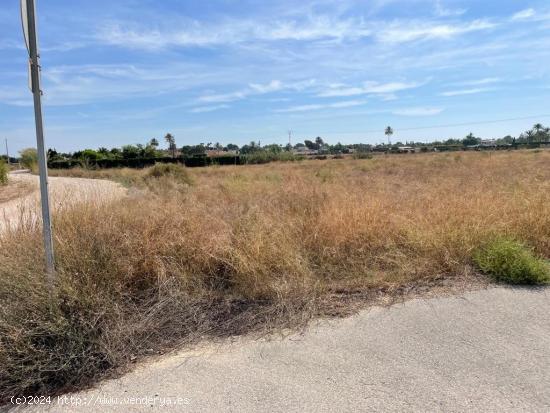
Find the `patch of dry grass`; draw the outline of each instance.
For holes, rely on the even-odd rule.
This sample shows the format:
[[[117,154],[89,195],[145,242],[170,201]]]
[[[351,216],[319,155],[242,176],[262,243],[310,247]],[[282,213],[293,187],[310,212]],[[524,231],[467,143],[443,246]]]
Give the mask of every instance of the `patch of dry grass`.
[[[0,203],[7,202],[16,199],[21,198],[27,195],[32,192],[36,188],[29,183],[21,181],[9,181],[4,185],[0,185]]]
[[[203,337],[243,333],[252,329],[302,324],[314,315],[331,313],[335,298],[381,289],[389,293],[411,285],[426,285],[435,280],[472,277],[472,253],[488,240],[500,235],[522,241],[541,257],[550,258],[550,153],[466,153],[459,156],[439,154],[393,156],[362,160],[305,161],[299,163],[193,169],[188,172],[194,184],[183,189],[160,183],[153,195],[148,184],[135,196],[103,206],[86,204],[54,217],[58,266],[55,300],[50,301],[42,268],[39,229],[28,225],[0,240],[0,395],[48,393],[73,389],[88,384],[139,357]],[[149,171],[115,171],[101,173],[123,173],[142,177]]]

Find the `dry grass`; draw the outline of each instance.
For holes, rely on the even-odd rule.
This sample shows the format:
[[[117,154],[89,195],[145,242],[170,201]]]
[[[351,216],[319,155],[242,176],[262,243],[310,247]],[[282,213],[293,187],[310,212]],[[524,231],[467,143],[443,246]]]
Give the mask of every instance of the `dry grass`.
[[[436,280],[472,277],[472,253],[494,236],[512,237],[526,244],[538,255],[550,259],[550,153],[500,153],[432,154],[381,157],[369,160],[310,161],[242,167],[216,167],[190,170],[185,185],[168,185],[175,178],[151,176],[148,171],[111,171],[98,173],[149,175],[148,184],[134,196],[102,207],[86,204],[55,218],[58,264],[58,283],[53,301],[49,299],[40,260],[40,235],[37,228],[25,226],[0,241],[0,396],[64,391],[86,385],[139,357],[200,338],[241,333],[255,329],[302,324],[315,315],[331,313],[336,299],[373,290],[396,291],[406,285],[426,285]],[[151,192],[145,188],[162,187]]]
[[[6,185],[0,185],[0,204],[2,203],[21,198],[31,193],[36,188],[29,183],[20,181],[12,182],[14,181],[9,180]]]

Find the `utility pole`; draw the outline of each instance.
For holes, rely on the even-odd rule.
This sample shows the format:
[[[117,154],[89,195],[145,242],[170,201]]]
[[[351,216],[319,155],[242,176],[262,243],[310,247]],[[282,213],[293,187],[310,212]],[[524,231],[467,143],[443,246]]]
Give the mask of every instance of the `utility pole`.
[[[6,152],[7,162],[9,166],[10,163],[10,159],[9,155],[8,142],[7,138],[5,138],[5,142]]]
[[[292,138],[292,130],[288,130],[289,143],[289,147],[292,147],[292,142],[291,144]]]
[[[24,35],[26,44],[29,54],[31,89],[33,94],[34,104],[38,159],[38,163],[40,176],[40,187],[42,210],[43,233],[46,261],[46,271],[50,288],[53,289],[55,270],[55,266],[51,220],[48,186],[48,176],[44,136],[42,109],[40,78],[40,57],[38,47],[38,38],[36,20],[36,13],[35,0],[21,0],[21,11]]]

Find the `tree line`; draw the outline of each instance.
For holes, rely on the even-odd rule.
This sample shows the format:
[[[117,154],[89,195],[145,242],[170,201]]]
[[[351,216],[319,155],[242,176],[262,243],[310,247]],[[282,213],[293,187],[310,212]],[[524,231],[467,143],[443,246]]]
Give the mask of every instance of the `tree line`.
[[[459,147],[474,147],[483,145],[485,141],[471,133],[461,139],[436,140],[431,142],[414,141],[396,142],[392,143],[391,138],[395,133],[392,127],[388,126],[384,132],[387,138],[388,143],[370,144],[329,144],[322,138],[306,139],[293,145],[289,143],[285,145],[275,144],[262,145],[260,141],[253,141],[241,146],[231,143],[225,145],[209,142],[196,145],[185,145],[178,147],[175,136],[168,132],[163,139],[166,144],[165,149],[160,149],[160,139],[154,138],[144,144],[131,144],[113,148],[86,149],[69,153],[58,152],[54,149],[49,149],[47,153],[49,162],[64,161],[95,162],[103,160],[123,160],[165,158],[169,157],[176,158],[201,157],[213,152],[213,156],[247,156],[251,157],[274,156],[286,153],[305,154],[343,154],[354,152],[390,151],[405,147],[418,148],[425,150],[432,148]],[[490,141],[490,145],[503,146],[524,145],[546,143],[550,143],[550,129],[538,122],[530,129],[516,137],[508,136]],[[32,149],[26,149],[20,152],[22,160],[26,163],[32,163],[35,156]]]

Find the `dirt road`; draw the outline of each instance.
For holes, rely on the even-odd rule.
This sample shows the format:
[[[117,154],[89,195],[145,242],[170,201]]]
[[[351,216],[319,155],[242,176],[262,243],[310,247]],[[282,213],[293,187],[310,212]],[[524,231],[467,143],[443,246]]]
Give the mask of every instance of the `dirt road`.
[[[50,194],[52,209],[56,210],[69,207],[81,202],[93,201],[99,203],[114,199],[125,195],[128,191],[120,185],[112,181],[75,178],[49,177]],[[34,187],[34,191],[20,199],[16,199],[5,203],[0,203],[0,232],[4,231],[8,228],[16,228],[22,220],[36,220],[40,212],[40,200],[38,188],[39,182],[39,177],[28,173],[13,173],[8,176],[10,180],[16,182],[24,182]]]
[[[161,411],[188,412],[380,412],[429,411],[464,412],[476,411],[493,412],[525,411],[534,412],[550,412],[550,290],[493,288],[488,290],[467,293],[462,296],[410,301],[390,308],[375,308],[343,320],[321,321],[302,334],[268,341],[255,341],[246,338],[175,355],[144,365],[122,378],[105,382],[95,389],[52,401],[51,412],[138,412]]]

